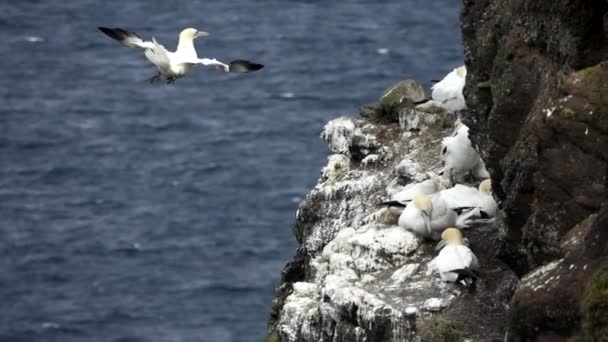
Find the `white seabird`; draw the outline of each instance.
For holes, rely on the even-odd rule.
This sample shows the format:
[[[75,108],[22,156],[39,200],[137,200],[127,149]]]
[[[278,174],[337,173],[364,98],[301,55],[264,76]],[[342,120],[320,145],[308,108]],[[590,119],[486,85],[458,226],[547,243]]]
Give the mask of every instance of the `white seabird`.
[[[459,122],[458,121],[457,127],[451,136],[443,138],[441,144],[441,157],[444,167],[443,175],[454,185],[453,172],[471,172],[475,177],[483,179],[490,177],[484,163],[469,137],[469,127]]]
[[[144,41],[137,34],[118,28],[113,29],[104,27],[97,27],[105,34],[129,47],[144,50],[145,57],[158,68],[158,73],[147,80],[151,83],[158,81],[164,76],[168,83],[173,83],[191,70],[196,65],[214,66],[219,68],[226,72],[235,72],[242,73],[254,71],[261,69],[263,65],[243,60],[236,60],[226,64],[214,59],[203,58],[199,60],[194,44],[194,39],[200,37],[209,36],[207,32],[199,31],[193,28],[187,28],[181,31],[177,48],[175,52],[168,51],[153,38],[152,41]]]
[[[455,228],[448,228],[441,234],[442,240],[439,245],[443,246],[434,261],[435,268],[439,273],[442,280],[446,282],[464,282],[465,285],[472,285],[478,276],[473,272],[479,268],[479,266],[477,258],[468,246],[465,245],[465,240],[461,231]]]
[[[463,228],[468,227],[467,222],[471,215],[471,211],[459,216],[454,210],[448,207],[440,192],[431,196],[425,195],[416,196],[411,202],[409,202],[401,214],[398,221],[398,225],[419,235],[428,239],[439,240],[444,229],[455,226]]]
[[[496,216],[497,208],[497,204],[492,195],[491,180],[487,179],[480,183],[478,189],[464,185],[458,184],[451,188],[443,190],[440,192],[448,207],[452,209],[463,208],[475,208],[479,209],[479,215],[483,218],[492,218]]]
[[[417,107],[422,109],[430,107],[432,105],[443,108],[449,112],[453,112],[465,109],[467,108],[463,94],[467,72],[464,65],[455,69],[446,75],[443,79],[432,86],[431,100],[420,105]]]

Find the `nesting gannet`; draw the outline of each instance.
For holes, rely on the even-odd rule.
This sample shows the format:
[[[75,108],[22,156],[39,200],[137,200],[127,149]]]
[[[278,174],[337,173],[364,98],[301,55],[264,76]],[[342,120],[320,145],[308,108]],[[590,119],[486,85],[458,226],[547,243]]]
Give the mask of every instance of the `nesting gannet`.
[[[196,65],[214,66],[220,68],[226,72],[233,72],[242,73],[254,71],[261,69],[263,65],[254,63],[244,60],[236,60],[226,64],[214,59],[203,58],[199,60],[194,44],[194,39],[200,37],[209,36],[207,32],[199,31],[193,28],[187,28],[181,31],[177,48],[175,52],[168,51],[153,38],[152,41],[144,41],[137,34],[118,28],[113,29],[104,27],[97,27],[105,34],[129,47],[144,50],[145,57],[158,68],[158,73],[147,80],[151,83],[158,81],[164,76],[168,83],[173,83],[191,70]]]
[[[440,244],[442,247],[434,262],[435,267],[439,273],[443,281],[450,282],[464,282],[465,285],[473,285],[477,277],[473,272],[479,268],[478,260],[469,247],[465,243],[462,232],[458,229],[454,228],[448,228],[441,234],[442,240]]]
[[[497,204],[492,195],[491,182],[489,178],[480,183],[478,189],[476,188],[458,184],[451,188],[443,190],[440,192],[448,207],[452,209],[463,208],[479,208],[479,215],[484,218],[490,218],[495,217],[497,209]]]
[[[453,210],[448,207],[446,202],[442,197],[440,192],[431,196],[425,195],[416,196],[405,208],[401,214],[398,221],[398,225],[407,229],[427,239],[439,240],[442,232],[448,227],[456,226],[464,228],[468,227],[467,222],[472,214],[469,212],[459,215]]]
[[[451,136],[443,138],[441,144],[441,157],[444,167],[443,175],[453,184],[455,183],[453,176],[453,172],[471,172],[476,178],[489,178],[489,174],[485,167],[484,163],[469,137],[469,127],[459,122],[458,121],[457,127]]]
[[[432,86],[431,100],[418,106],[418,108],[427,108],[432,105],[440,107],[450,112],[458,111],[467,108],[463,94],[463,89],[465,85],[466,73],[467,72],[464,65],[455,69],[446,75],[443,79]]]
[[[395,206],[405,205],[414,199],[414,197],[421,195],[430,195],[438,192],[444,189],[443,185],[441,185],[436,179],[432,178],[421,182],[408,184],[404,189],[398,192],[393,195],[390,201],[384,202],[380,205],[397,205]]]

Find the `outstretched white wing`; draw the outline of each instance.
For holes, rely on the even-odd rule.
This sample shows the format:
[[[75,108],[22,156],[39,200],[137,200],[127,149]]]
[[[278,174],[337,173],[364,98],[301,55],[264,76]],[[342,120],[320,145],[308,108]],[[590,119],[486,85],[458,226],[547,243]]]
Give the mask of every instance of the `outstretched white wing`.
[[[236,60],[231,62],[227,64],[221,62],[216,59],[202,58],[203,59],[187,60],[182,63],[195,65],[199,64],[207,66],[214,66],[219,68],[226,72],[241,73],[245,73],[255,71],[260,69],[264,67],[263,65],[251,62],[244,60]]]
[[[170,61],[169,52],[153,38],[152,43],[151,41],[152,46],[146,49],[144,53],[147,59],[158,67],[162,71],[170,71]]]
[[[146,57],[161,70],[170,70],[170,65],[169,52],[153,38],[153,41],[144,41],[135,33],[123,29],[117,28],[112,29],[103,27],[99,27],[99,30],[114,39],[131,48],[143,49]]]

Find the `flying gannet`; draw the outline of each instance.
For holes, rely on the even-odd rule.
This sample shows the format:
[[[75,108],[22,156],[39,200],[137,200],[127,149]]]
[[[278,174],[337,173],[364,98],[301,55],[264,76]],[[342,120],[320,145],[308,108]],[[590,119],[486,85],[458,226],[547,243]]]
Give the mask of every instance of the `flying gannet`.
[[[440,192],[431,196],[425,195],[416,196],[411,202],[409,202],[401,214],[398,221],[398,225],[419,235],[427,239],[439,240],[444,229],[455,226],[463,228],[468,227],[467,222],[472,215],[473,210],[460,215],[454,210],[450,209],[445,201],[442,197]]]
[[[161,77],[166,77],[167,83],[171,84],[189,72],[196,65],[214,66],[219,68],[226,72],[244,73],[258,70],[264,67],[263,65],[243,60],[236,60],[226,64],[214,59],[203,58],[199,60],[194,44],[194,39],[200,37],[209,36],[207,32],[199,31],[193,28],[187,28],[181,31],[177,48],[175,52],[168,51],[153,38],[152,41],[144,41],[136,34],[120,28],[114,28],[98,27],[103,33],[129,47],[144,50],[145,57],[158,68],[158,72],[148,80],[151,83],[160,81]]]
[[[490,177],[484,163],[469,137],[469,127],[457,121],[457,126],[454,132],[451,136],[443,138],[441,144],[441,159],[444,165],[443,175],[453,184],[455,184],[453,172],[471,172],[475,177],[483,179]]]
[[[442,280],[448,282],[462,282],[468,286],[473,285],[478,276],[473,272],[479,268],[478,259],[466,244],[465,240],[461,231],[455,228],[448,228],[441,234],[442,240],[438,246],[442,249],[434,260],[435,267],[439,273]]]

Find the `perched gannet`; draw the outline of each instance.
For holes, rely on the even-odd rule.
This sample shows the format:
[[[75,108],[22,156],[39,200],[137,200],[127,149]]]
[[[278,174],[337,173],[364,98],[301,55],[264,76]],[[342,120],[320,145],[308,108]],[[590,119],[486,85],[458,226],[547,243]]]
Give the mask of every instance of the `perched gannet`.
[[[438,192],[444,189],[443,185],[440,184],[438,180],[432,178],[421,182],[408,184],[404,189],[398,192],[393,195],[390,201],[384,202],[380,205],[397,205],[395,206],[405,205],[414,199],[414,197],[421,195],[430,195]]]
[[[464,65],[455,69],[449,73],[440,81],[432,86],[431,100],[418,106],[418,108],[426,108],[432,105],[440,107],[450,112],[454,112],[459,110],[466,109],[466,105],[463,93],[463,89],[465,85],[466,73],[467,72]]]
[[[442,247],[434,262],[435,267],[439,273],[443,281],[450,282],[462,282],[466,285],[473,285],[477,277],[474,272],[479,266],[477,259],[469,247],[465,245],[465,240],[461,231],[455,228],[446,228],[441,235],[442,240],[439,245]]]
[[[474,147],[472,142],[469,137],[469,127],[457,121],[457,127],[451,136],[443,138],[441,144],[441,157],[444,167],[443,174],[445,178],[449,179],[452,184],[456,184],[453,177],[453,172],[471,172],[476,178],[489,178],[489,174],[478,152]]]
[[[468,227],[467,222],[472,215],[470,211],[459,216],[456,211],[449,208],[439,192],[431,196],[425,195],[416,196],[405,208],[401,214],[398,221],[398,225],[407,229],[427,239],[439,240],[441,235],[442,231],[448,227],[456,226],[464,228]]]
[[[489,178],[480,183],[478,189],[476,188],[458,184],[451,188],[443,190],[440,192],[448,207],[452,209],[463,208],[479,208],[479,215],[484,218],[490,218],[495,217],[497,209],[497,204],[492,195],[491,182]]]
[[[168,83],[173,83],[187,73],[195,66],[199,64],[218,67],[227,72],[235,72],[242,73],[254,71],[261,69],[264,65],[249,62],[244,60],[238,60],[225,64],[214,59],[203,58],[199,60],[194,44],[194,39],[200,37],[209,36],[207,32],[199,31],[193,28],[187,28],[181,31],[177,48],[175,52],[168,51],[153,38],[152,41],[144,41],[137,34],[118,28],[111,29],[104,27],[97,27],[105,34],[129,47],[144,50],[145,57],[158,68],[158,73],[148,80],[151,83],[158,81],[164,76]]]

